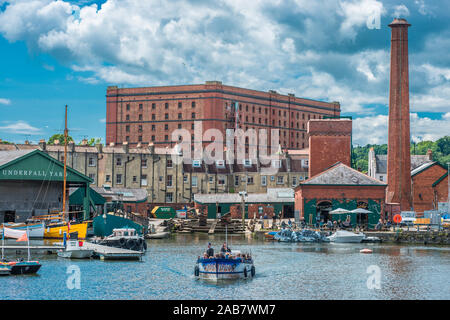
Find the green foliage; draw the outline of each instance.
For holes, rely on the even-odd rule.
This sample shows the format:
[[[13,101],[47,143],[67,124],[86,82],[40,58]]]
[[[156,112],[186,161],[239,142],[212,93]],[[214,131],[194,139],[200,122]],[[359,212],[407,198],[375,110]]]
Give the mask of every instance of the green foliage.
[[[435,141],[422,141],[418,143],[411,143],[411,155],[425,155],[429,149],[433,152],[433,160],[438,162],[442,165],[446,167],[448,162],[450,162],[450,136],[445,136]],[[363,172],[367,173],[368,169],[368,153],[371,147],[373,147],[376,155],[380,155],[387,154],[387,144],[379,145],[369,145],[363,146],[358,146],[353,148],[352,157],[352,167],[356,169],[360,168]]]
[[[10,142],[1,140],[0,143],[1,144],[13,144]]]
[[[87,145],[91,146],[95,146],[95,144],[97,144],[101,142],[101,138],[92,138],[87,140]],[[78,144],[80,145],[83,143],[81,142]]]
[[[64,144],[64,134],[55,134],[51,136],[48,141],[47,144],[51,145],[55,144],[55,140],[59,140],[60,145],[61,144]],[[70,136],[68,136],[67,142],[74,141],[72,137]]]

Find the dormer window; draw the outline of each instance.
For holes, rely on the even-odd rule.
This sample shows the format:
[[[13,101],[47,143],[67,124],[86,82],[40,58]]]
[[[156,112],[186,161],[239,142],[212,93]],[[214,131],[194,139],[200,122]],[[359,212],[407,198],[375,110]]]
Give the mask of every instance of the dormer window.
[[[244,159],[243,164],[245,167],[251,167],[252,165],[251,160],[249,159]]]
[[[272,167],[277,168],[281,168],[281,160],[272,160]]]

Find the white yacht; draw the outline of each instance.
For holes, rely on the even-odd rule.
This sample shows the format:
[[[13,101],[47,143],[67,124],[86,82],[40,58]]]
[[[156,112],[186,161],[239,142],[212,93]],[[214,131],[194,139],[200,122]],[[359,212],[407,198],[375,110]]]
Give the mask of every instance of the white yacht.
[[[365,237],[366,236],[362,233],[355,233],[343,230],[339,230],[332,234],[331,236],[327,237],[330,241],[330,242],[343,243],[360,243]]]

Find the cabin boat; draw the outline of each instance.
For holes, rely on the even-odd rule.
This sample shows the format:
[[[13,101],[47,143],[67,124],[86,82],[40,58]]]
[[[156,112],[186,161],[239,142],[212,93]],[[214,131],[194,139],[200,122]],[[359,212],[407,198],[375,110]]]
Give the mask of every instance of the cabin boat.
[[[93,253],[93,250],[89,249],[82,245],[85,243],[76,239],[73,240],[69,240],[67,241],[65,249],[57,252],[58,256],[63,258],[80,259],[87,259],[91,257]]]
[[[247,254],[243,254],[239,251],[232,251],[223,257],[204,258],[198,257],[194,272],[195,276],[200,279],[217,281],[218,280],[249,279],[255,276],[255,269],[252,257]]]
[[[143,236],[137,234],[136,230],[133,228],[115,228],[110,236],[103,238],[97,238],[93,240],[93,243],[113,247],[126,249],[134,251],[138,251],[143,252],[147,250],[147,245]]]
[[[330,242],[343,243],[361,243],[364,238],[365,238],[365,234],[363,233],[354,233],[349,231],[343,230],[339,230],[332,234],[331,236],[327,237],[330,241]]]

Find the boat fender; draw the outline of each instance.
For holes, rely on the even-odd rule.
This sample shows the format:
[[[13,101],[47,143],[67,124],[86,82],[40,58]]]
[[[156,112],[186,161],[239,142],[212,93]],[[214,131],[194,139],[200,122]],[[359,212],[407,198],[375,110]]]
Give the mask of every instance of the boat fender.
[[[194,274],[195,276],[199,276],[199,267],[197,266],[195,266],[194,270]]]
[[[125,244],[126,242],[126,239],[124,238],[120,238],[119,240],[119,244],[122,248]]]
[[[247,278],[248,273],[247,275],[247,269],[248,268],[244,267],[244,278]]]
[[[136,246],[136,244],[135,240],[131,239],[129,239],[126,243],[126,247],[130,250],[134,250]]]
[[[255,275],[255,268],[253,265],[251,268],[251,274],[253,278]]]
[[[147,249],[147,245],[146,241],[143,241],[143,247],[146,252]]]

